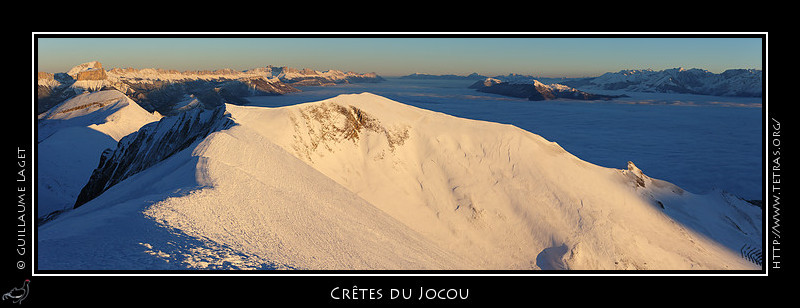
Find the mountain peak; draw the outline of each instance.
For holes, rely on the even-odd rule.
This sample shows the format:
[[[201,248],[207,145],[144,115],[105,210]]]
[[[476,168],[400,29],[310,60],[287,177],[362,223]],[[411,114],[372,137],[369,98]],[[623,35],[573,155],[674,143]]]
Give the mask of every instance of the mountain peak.
[[[79,75],[80,74],[88,71],[103,70],[102,64],[97,61],[91,61],[87,62],[74,66],[66,73],[71,76],[77,80]]]
[[[53,133],[66,127],[90,127],[95,130],[103,133],[117,140],[136,130],[143,124],[158,120],[162,116],[157,113],[149,113],[135,102],[117,90],[106,90],[102,91],[82,93],[55,106],[46,112],[38,116],[39,124],[38,140],[43,140]]]
[[[113,90],[82,93],[55,106],[37,117],[37,154],[39,175],[37,185],[39,200],[36,210],[37,217],[44,217],[49,214],[72,207],[79,192],[90,176],[93,168],[97,167],[99,157],[105,149],[115,147],[119,140],[148,123],[158,120],[162,117],[158,114],[149,113],[119,91]]]

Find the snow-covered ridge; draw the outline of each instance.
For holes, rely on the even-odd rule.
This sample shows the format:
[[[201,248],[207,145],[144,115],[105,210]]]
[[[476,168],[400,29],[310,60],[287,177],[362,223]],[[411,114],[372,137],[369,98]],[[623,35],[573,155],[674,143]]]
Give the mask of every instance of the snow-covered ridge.
[[[42,142],[55,132],[68,127],[81,126],[89,127],[109,136],[118,141],[130,133],[139,129],[143,124],[159,120],[162,116],[157,113],[150,113],[146,111],[133,101],[120,92],[115,90],[102,91],[82,94],[66,101],[37,116],[37,141]]]
[[[691,254],[693,259],[699,255],[682,250],[690,247],[665,239],[672,237],[696,242],[710,234],[727,248],[717,247],[721,255],[693,265],[708,268],[730,268],[711,260],[718,257],[737,263],[735,254],[724,257],[722,251],[738,249],[744,242],[754,246],[760,241],[758,221],[758,208],[744,201],[718,194],[694,195],[664,181],[649,178],[631,162],[624,170],[602,168],[583,161],[541,137],[508,125],[462,119],[409,106],[367,93],[355,95],[344,95],[325,101],[275,109],[233,107],[229,109],[235,119],[244,126],[261,127],[258,132],[418,232],[488,268],[547,268],[554,260],[561,268],[584,269],[639,269],[665,267],[691,268],[681,259]],[[358,111],[379,129],[363,129],[358,140],[341,138],[339,142],[311,142],[326,127],[348,127],[347,113],[324,118],[303,116],[319,108],[335,110],[337,106]],[[700,218],[663,219],[675,213],[699,211],[709,211]],[[702,228],[701,220],[713,226],[704,232],[688,236],[685,228]],[[638,255],[643,259],[616,259],[615,254]],[[672,257],[656,256],[661,249],[678,253]],[[611,236],[617,228],[628,230],[632,234]],[[658,266],[644,259],[663,257]],[[402,143],[392,143],[391,135],[402,136]],[[294,134],[288,135],[279,127],[293,127]],[[554,257],[548,253],[562,248],[564,253]],[[665,241],[685,248],[661,246]],[[609,217],[599,214],[607,211],[618,213]],[[734,223],[717,217],[730,217]]]
[[[37,192],[38,196],[37,217],[42,218],[49,214],[71,208],[81,189],[89,179],[93,169],[97,167],[100,156],[105,149],[115,147],[118,141],[146,124],[161,119],[161,115],[157,113],[149,113],[119,91],[109,90],[92,93],[84,93],[67,100],[38,116],[37,123],[37,159],[38,163]]]
[[[659,71],[649,70],[622,70],[618,72],[609,72],[597,77],[571,80],[564,83],[571,86],[587,90],[617,90],[639,92],[679,93],[724,96],[760,97],[763,91],[762,86],[762,71],[754,69],[730,69],[718,74],[702,69],[695,69],[674,68]]]
[[[143,126],[135,132],[122,138],[114,149],[107,150],[102,153],[98,167],[94,170],[88,182],[83,188],[77,198],[74,207],[78,207],[102,193],[110,187],[190,146],[195,141],[204,138],[213,131],[229,128],[234,123],[225,116],[225,109],[223,105],[212,110],[200,108],[195,108],[171,117],[166,117]]]
[[[81,206],[47,223],[39,232],[40,264],[47,269],[112,267],[131,268],[244,268],[444,270],[456,269],[755,269],[759,267],[740,256],[740,246],[758,247],[761,240],[760,208],[732,195],[716,192],[699,196],[662,180],[651,178],[630,162],[625,169],[604,168],[582,161],[553,142],[510,125],[464,119],[410,106],[368,92],[278,108],[249,107],[226,104],[219,110],[190,110],[185,117],[172,116],[146,126],[105,153],[95,174],[128,174],[120,181],[91,180],[104,189]],[[66,254],[81,261],[59,259]]]

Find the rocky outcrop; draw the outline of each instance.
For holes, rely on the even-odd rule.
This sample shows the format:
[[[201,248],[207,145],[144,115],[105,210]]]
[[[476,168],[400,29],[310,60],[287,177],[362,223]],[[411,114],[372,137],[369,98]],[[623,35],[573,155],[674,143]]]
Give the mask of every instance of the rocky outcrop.
[[[541,90],[531,84],[514,84],[505,82],[483,81],[479,81],[469,87],[476,89],[481,92],[496,94],[513,97],[522,98],[528,98],[531,100],[541,100],[547,98],[551,99],[553,98],[550,92],[544,89],[543,88],[544,94],[539,92]]]
[[[231,127],[235,123],[227,116],[224,104],[214,109],[206,109],[198,108],[187,111],[175,116],[162,118],[160,121],[147,124],[137,131],[121,139],[115,149],[107,149],[102,153],[98,166],[93,172],[87,184],[81,189],[73,208],[77,208],[98,196],[114,185],[139,172],[164,160],[188,147],[196,141],[200,140],[215,131]]]
[[[295,92],[300,92],[300,90],[287,84],[280,82],[275,82],[265,78],[256,77],[254,78],[247,78],[240,81],[249,88],[251,96],[263,96],[278,95]]]
[[[290,147],[297,156],[307,161],[313,161],[320,151],[333,151],[343,143],[350,140],[355,145],[359,144],[366,135],[373,141],[382,140],[390,152],[394,152],[397,147],[402,146],[409,137],[409,127],[404,125],[387,125],[378,120],[376,116],[367,112],[356,106],[329,101],[316,104],[311,104],[298,108],[296,113],[288,117],[294,130],[292,138],[294,142]]]
[[[155,80],[146,82],[133,80],[126,80],[122,82],[127,89],[126,94],[148,110],[154,110],[167,116],[174,113],[173,106],[188,95],[195,96],[206,108],[215,108],[225,103],[229,103],[243,105],[248,103],[245,97],[279,95],[301,91],[293,87],[279,81],[257,77],[232,80],[228,79],[171,81]]]
[[[88,70],[79,72],[76,77],[77,82],[78,81],[89,80],[103,80],[107,79],[107,75],[105,71],[101,68]]]
[[[66,73],[70,76],[75,79],[77,79],[77,75],[82,72],[90,70],[103,70],[102,65],[100,62],[96,61],[91,61],[93,62],[88,62],[77,65],[72,68],[67,72]]]
[[[520,98],[525,98],[531,101],[537,101],[559,99],[588,100],[609,100],[622,96],[615,96],[594,94],[581,91],[565,86],[557,84],[546,85],[536,80],[529,82],[506,82],[493,78],[488,78],[473,84],[468,87],[481,92]]]
[[[91,62],[83,63],[74,67],[67,72],[67,74],[77,81],[92,80],[105,80],[107,77],[106,72],[103,68],[101,63],[97,61],[93,61]]]

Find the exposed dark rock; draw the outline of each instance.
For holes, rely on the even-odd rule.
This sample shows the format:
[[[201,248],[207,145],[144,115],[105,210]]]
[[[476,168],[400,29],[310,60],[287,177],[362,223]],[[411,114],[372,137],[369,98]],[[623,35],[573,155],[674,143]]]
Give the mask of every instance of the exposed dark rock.
[[[269,81],[263,78],[251,78],[232,80],[227,79],[211,80],[185,80],[172,82],[159,80],[143,82],[137,82],[125,79],[124,83],[129,89],[126,94],[148,111],[157,111],[165,116],[173,113],[172,106],[184,99],[188,95],[193,95],[207,108],[214,108],[225,103],[229,103],[241,105],[248,104],[246,97],[257,96],[279,95],[301,91],[291,86],[280,82]]]
[[[211,132],[228,128],[235,124],[226,114],[224,104],[214,109],[193,109],[171,117],[164,117],[160,121],[151,123],[144,126],[137,132],[130,134],[119,141],[115,149],[107,149],[102,153],[98,166],[93,172],[87,184],[83,187],[78,196],[73,208],[77,208],[98,196],[114,185],[143,170],[164,160],[210,134]]]

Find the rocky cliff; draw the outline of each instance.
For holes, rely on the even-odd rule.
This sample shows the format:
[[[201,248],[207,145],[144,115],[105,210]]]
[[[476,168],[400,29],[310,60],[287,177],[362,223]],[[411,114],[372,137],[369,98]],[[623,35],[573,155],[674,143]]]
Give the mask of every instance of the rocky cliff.
[[[107,79],[106,71],[102,68],[102,64],[96,61],[94,62],[90,62],[91,65],[87,67],[83,70],[77,71],[75,74],[75,78],[77,81],[92,80],[103,80]]]
[[[226,114],[224,104],[214,109],[197,108],[179,114],[175,116],[162,118],[160,121],[151,123],[144,126],[136,132],[126,136],[119,141],[115,149],[107,149],[102,153],[98,166],[92,173],[87,184],[81,189],[73,208],[77,208],[101,194],[117,183],[168,158],[174,154],[188,147],[196,141],[202,139],[212,132],[232,127],[234,123]]]

